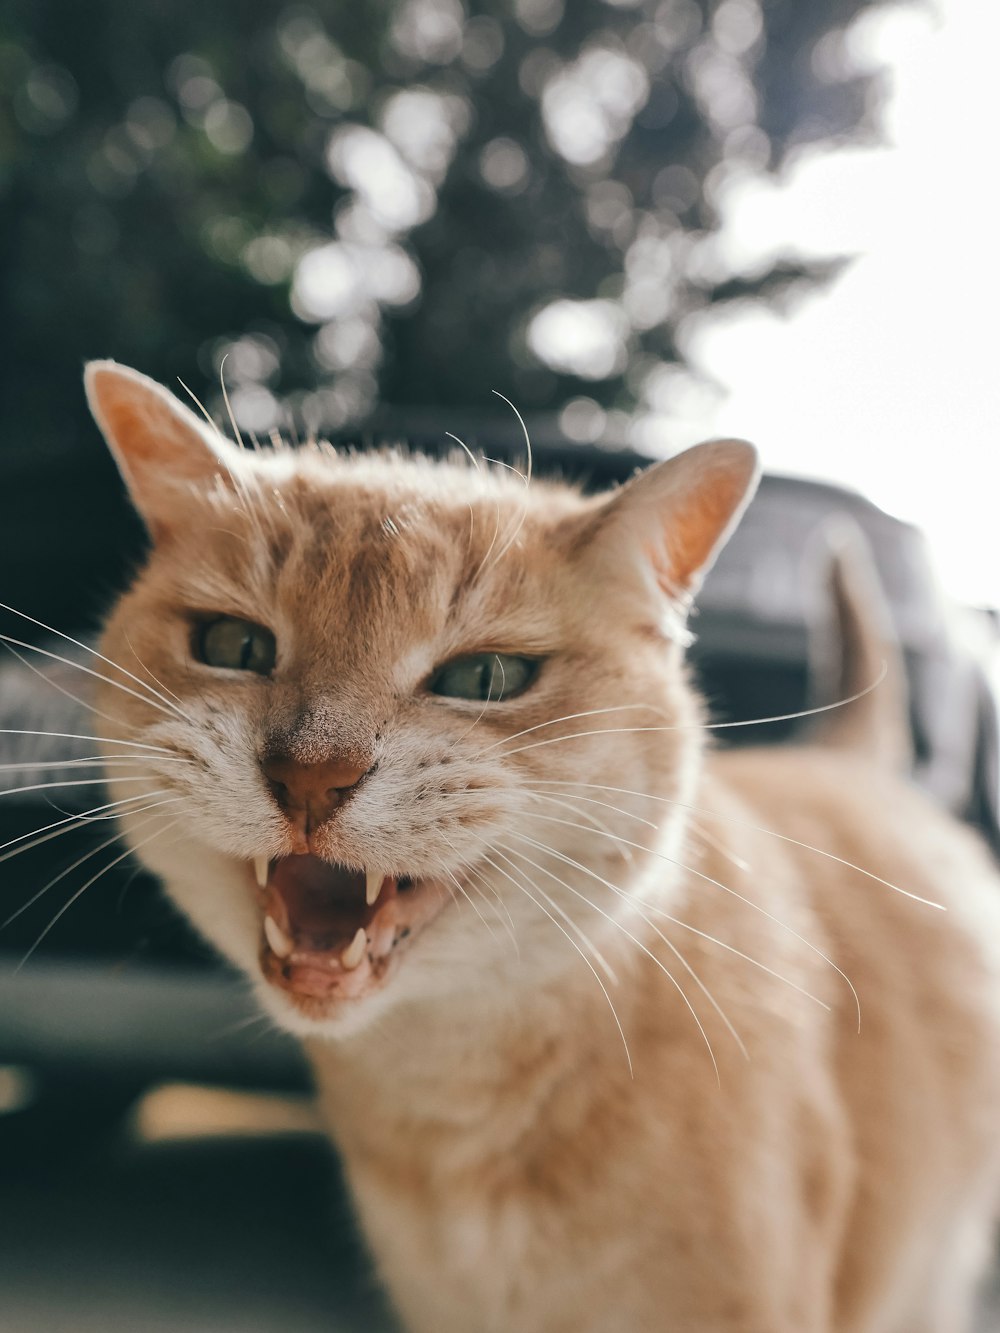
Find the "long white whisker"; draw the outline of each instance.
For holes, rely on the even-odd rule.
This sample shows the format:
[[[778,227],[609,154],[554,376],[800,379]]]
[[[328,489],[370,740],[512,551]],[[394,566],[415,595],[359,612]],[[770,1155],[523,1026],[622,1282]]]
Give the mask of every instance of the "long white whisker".
[[[85,826],[90,823],[116,817],[109,813],[120,807],[168,793],[169,789],[163,788],[158,791],[144,792],[101,805],[79,815],[74,814],[37,829],[30,830],[0,845],[0,863],[55,837],[59,836],[61,832],[69,832],[76,828]],[[14,852],[5,850],[16,846]],[[66,827],[71,824],[73,828]]]
[[[27,769],[62,769],[99,764],[107,766],[143,764],[174,762],[190,763],[188,759],[180,755],[163,755],[151,760],[148,754],[135,755],[75,757],[61,760],[26,760],[0,764],[0,772]]]
[[[476,472],[480,471],[479,463],[472,452],[462,440],[451,432],[445,432],[446,436],[456,442],[464,451],[470,460]],[[469,500],[468,505],[470,516],[470,525],[468,545],[468,554],[471,554],[471,545],[474,532],[474,521],[475,517],[473,504]]]
[[[469,894],[467,889],[452,871],[448,870],[447,873],[459,891],[476,913],[495,943],[499,943],[497,937],[492,927]],[[477,887],[477,892],[485,899],[485,895]],[[476,887],[473,884],[468,887]]]
[[[588,812],[579,809],[576,802],[580,801],[596,805],[641,823],[658,832],[659,825],[631,811],[608,802],[571,793],[563,793],[568,798],[563,800],[545,793],[538,792],[530,788],[521,788],[525,794],[537,799],[548,800],[593,821],[596,826],[608,831],[608,826]]]
[[[489,888],[493,895],[493,899],[487,898],[483,890],[470,883],[470,887],[476,888],[510,936],[516,955],[520,958],[520,951],[515,931],[514,922],[509,910],[498,892],[481,875],[480,878],[484,885]],[[446,837],[442,835],[444,841],[457,856],[456,850],[453,843]],[[454,873],[448,868],[447,874],[461,888],[460,884]],[[463,868],[470,873],[474,873],[473,868],[466,863]],[[499,912],[501,907],[507,919]]]
[[[736,1043],[744,1057],[749,1060],[749,1053],[735,1028],[712,994],[675,944],[671,941],[646,918],[635,899],[619,888],[601,880],[600,882],[611,888],[642,917],[658,937],[670,950],[698,986],[717,1013]],[[548,875],[606,919],[614,926],[633,939],[618,920],[606,912],[589,898],[546,867],[542,866],[524,853],[508,847],[511,853]],[[643,945],[638,946],[646,951]]]
[[[0,791],[0,798],[34,791],[99,784],[104,781],[103,777],[97,776],[92,778],[35,784]],[[148,781],[148,775],[130,777],[121,777],[114,779],[118,783]]]
[[[684,870],[728,893],[756,910],[798,940],[826,963],[843,978],[854,996],[860,1029],[860,1001],[855,988],[843,970],[817,947],[763,908],[724,884],[683,863],[652,849],[644,848],[649,852],[677,868]],[[708,935],[704,937],[730,952],[738,954],[752,964],[806,996],[825,1009],[829,1009],[829,1005],[770,968],[722,941]],[[594,877],[618,894],[623,892],[588,867],[559,852],[523,835],[513,835],[518,836]],[[695,927],[671,917],[682,928],[701,934]],[[658,914],[669,915],[650,904],[645,905]],[[635,901],[626,894],[630,901]]]
[[[164,828],[158,830],[150,837],[132,847],[127,848],[82,885],[58,911],[30,947],[15,969],[15,976],[23,968],[30,958],[57,923],[69,909],[83,894],[90,887],[99,879],[133,852],[146,845],[175,826],[179,821],[175,820]]]
[[[520,533],[526,520],[528,511],[528,496],[531,481],[533,464],[532,449],[528,430],[521,414],[514,404],[495,388],[492,392],[509,406],[516,416],[523,433],[527,452],[527,473],[524,478],[525,488],[524,502],[520,519],[513,532],[496,555],[493,562],[496,566],[507,551],[512,547]]]
[[[139,656],[134,647],[127,633],[123,633],[127,645],[131,653],[141,668],[165,694],[169,695],[179,706],[182,706],[182,701],[179,696],[162,682],[159,679]]]
[[[875,681],[858,692],[832,703],[790,713],[759,718],[727,722],[678,724],[650,727],[618,728],[603,728],[573,733],[557,737],[547,738],[504,752],[508,756],[545,745],[601,734],[635,734],[647,732],[708,731],[728,729],[803,719],[844,707],[860,700],[879,686],[887,675],[887,665],[883,661],[881,672]]]
[[[170,755],[175,752],[166,747],[152,745],[124,739],[114,739],[102,736],[84,734],[41,731],[25,729],[0,728],[0,734],[94,741],[102,743],[125,746]]]
[[[57,883],[85,862],[121,839],[121,832],[116,833],[82,855],[51,879],[0,924],[0,931],[4,930],[33,905]],[[162,804],[172,803],[170,801],[156,802],[154,806],[142,807],[133,813],[141,814]],[[142,821],[143,825],[149,821]]]
[[[772,829],[700,806],[689,804],[668,798],[602,784],[573,783],[566,782],[559,784],[589,787],[642,797],[660,802],[698,814],[720,819],[776,838],[829,859],[895,891],[923,905],[943,911],[948,910],[943,904],[922,897],[868,870],[833,853]],[[532,779],[544,785],[548,785],[547,780]]]
[[[555,725],[560,722],[593,716],[637,709],[643,709],[663,715],[665,710],[657,706],[643,703],[635,703],[582,711],[550,719],[504,737],[483,748],[479,754],[485,754],[497,747],[543,728]],[[516,750],[504,753],[516,753]],[[582,735],[592,734],[588,732]]]
[[[676,989],[695,1022],[708,1050],[718,1082],[721,1087],[721,1076],[709,1037],[687,994],[667,967],[638,937],[634,935],[621,923],[552,872],[514,849],[509,849],[516,855],[520,856],[560,883],[571,892],[580,897],[615,926],[645,954],[649,957]],[[713,998],[709,995],[710,1000],[738,1044],[744,1055],[747,1056],[746,1048],[736,1032]],[[664,938],[663,940],[707,995],[706,989],[672,943]],[[566,858],[525,835],[512,834],[517,840],[526,842],[543,852]],[[629,896],[595,874],[596,879],[614,889],[627,901],[635,904]],[[579,869],[586,869],[580,864]]]
[[[530,880],[532,885],[548,904],[561,918],[589,951],[594,959],[600,966],[611,984],[615,986],[619,986],[619,979],[612,966],[594,943],[568,913],[539,886],[536,881]],[[518,888],[524,887],[485,854],[484,859]],[[512,865],[512,869],[517,870],[500,849],[500,844],[493,843],[491,849]]]
[[[109,714],[100,709],[95,705],[81,698],[46,674],[8,643],[3,645],[9,653],[47,685],[54,689],[86,711],[117,726],[123,725],[120,719]]]
[[[114,687],[138,699],[147,706],[169,715],[175,715],[187,722],[191,721],[172,703],[158,703],[149,687],[140,682],[150,693],[142,694],[125,685],[70,659],[40,647],[0,633],[0,641],[35,653],[73,668]],[[125,675],[135,679],[131,674],[99,654],[95,654],[114,668],[122,671]]]
[[[0,610],[5,610],[70,643],[122,673],[157,699],[166,707],[184,719],[189,721],[184,713],[167,699],[138,677],[90,646],[60,631],[56,630],[40,621],[0,602]],[[29,644],[20,642],[7,636],[0,636],[10,642],[35,651],[45,652]],[[67,659],[55,657],[56,659],[85,670],[79,664]],[[95,672],[89,672],[101,679],[108,680]],[[57,656],[47,652],[47,656]],[[113,685],[119,682],[108,681]]]
[[[519,888],[550,920],[569,942],[579,955],[594,977],[600,987],[610,1009],[624,1047],[630,1078],[634,1079],[633,1065],[625,1033],[610,995],[597,970],[576,941],[557,919],[550,914],[543,904],[539,903],[522,883]]]

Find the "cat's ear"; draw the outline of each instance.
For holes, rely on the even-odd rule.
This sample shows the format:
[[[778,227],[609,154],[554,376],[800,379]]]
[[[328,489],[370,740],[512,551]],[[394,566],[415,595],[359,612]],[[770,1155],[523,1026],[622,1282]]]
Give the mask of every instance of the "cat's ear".
[[[89,362],[83,375],[90,409],[107,442],[135,505],[155,541],[167,536],[182,519],[193,489],[208,489],[219,482],[233,489],[247,464],[242,454],[160,384],[128,367],[107,360]]]
[[[639,474],[604,502],[598,516],[598,526],[591,538],[598,558],[614,561],[619,568],[626,553],[638,562],[647,582],[652,581],[675,608],[683,612],[754,494],[759,477],[758,456],[753,446],[741,440],[720,440],[698,445]]]

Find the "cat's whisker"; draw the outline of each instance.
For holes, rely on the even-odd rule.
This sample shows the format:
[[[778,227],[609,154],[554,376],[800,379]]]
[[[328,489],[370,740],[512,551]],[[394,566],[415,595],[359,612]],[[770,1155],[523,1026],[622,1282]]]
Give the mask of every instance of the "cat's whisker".
[[[579,955],[594,977],[600,987],[610,1009],[624,1047],[630,1078],[634,1079],[634,1070],[628,1043],[618,1014],[611,997],[599,973],[575,939],[565,928],[531,893],[523,884],[517,882],[516,887],[541,910],[564,936]]]
[[[123,631],[123,636],[130,651],[141,668],[165,694],[169,695],[180,707],[183,702],[179,696],[161,681],[138,655],[127,633]]]
[[[749,1053],[735,1028],[712,994],[675,944],[647,920],[647,923],[657,936],[670,950],[708,1000],[733,1038],[744,1057],[749,1060]],[[605,918],[610,924],[623,933],[645,952],[650,952],[627,931],[618,919],[610,915],[580,891],[555,874],[550,868],[542,866],[524,853],[508,847],[512,855],[519,857],[549,876]],[[611,889],[645,920],[640,906],[632,896],[599,876],[595,876],[602,885]],[[542,844],[532,843],[540,850],[552,853],[553,849],[545,848]],[[650,954],[661,967],[662,963]]]
[[[471,462],[475,471],[480,472],[479,462],[465,443],[456,435],[446,430],[445,435],[459,445]],[[469,541],[469,552],[471,548],[475,525],[475,515],[474,508],[470,499],[468,506],[470,518]]]
[[[188,722],[192,721],[183,711],[138,677],[97,650],[67,634],[5,604],[0,603],[0,608],[71,644],[120,672],[144,690],[150,698],[138,696],[151,703],[151,698],[157,699],[162,706]],[[30,644],[24,643],[5,635],[0,635],[0,639],[23,648],[38,652],[76,668],[134,694],[120,683],[89,670],[80,664]]]
[[[520,960],[520,950],[509,911],[503,903],[495,889],[484,875],[473,867],[466,865],[463,870],[466,875],[474,876],[480,880],[480,885],[476,885],[469,879],[469,886],[475,888],[494,914],[501,925],[505,930],[510,939],[516,955]],[[501,913],[501,906],[506,914],[506,919]],[[487,896],[486,890],[490,890],[492,897]]]
[[[752,873],[753,867],[746,860],[730,850],[722,841],[705,828],[704,824],[693,818],[688,821],[687,827],[690,834],[698,840],[703,848],[708,847],[726,859],[743,873]]]
[[[450,869],[446,871],[456,887],[475,912],[487,930],[494,942],[499,943],[492,927],[469,894],[467,888]],[[477,892],[487,901],[481,891],[477,888]],[[470,887],[477,887],[470,884]]]
[[[742,827],[771,836],[831,860],[893,890],[901,895],[926,906],[943,911],[947,909],[942,904],[922,897],[868,870],[833,853],[770,828],[715,811],[707,807],[693,805],[673,799],[602,784],[567,782],[560,785],[584,786],[627,794],[665,803],[690,812],[724,820]],[[532,779],[544,785],[548,785],[547,780]]]
[[[647,902],[640,903],[634,896],[604,878],[590,868],[561,852],[526,835],[514,834],[513,836],[533,846],[538,850],[553,856],[559,860],[587,874],[610,890],[632,907],[662,939],[663,937],[653,923],[643,916],[644,910],[648,910],[669,920],[674,924],[739,957],[805,997],[828,1012],[831,1006],[796,983],[765,964],[719,939],[671,915],[665,911]],[[800,941],[811,948],[806,940]],[[820,951],[814,950],[827,961]],[[839,968],[831,964],[839,972]],[[782,924],[775,920],[775,924]],[[856,993],[851,985],[852,992]],[[669,941],[663,940],[669,945]]]
[[[105,766],[125,766],[137,764],[161,764],[167,762],[175,762],[190,763],[184,756],[166,754],[152,759],[146,754],[139,755],[103,756],[83,756],[57,760],[25,760],[6,763],[0,763],[0,772],[27,769],[64,769],[99,764]]]
[[[652,848],[640,848],[646,852],[650,852],[655,856],[659,857],[661,861],[666,861],[680,870],[687,870],[688,873],[712,885],[726,893],[731,893],[733,897],[737,898],[752,908],[754,908],[782,929],[785,930],[803,944],[805,948],[810,949],[836,972],[839,976],[843,977],[848,986],[855,1001],[857,1012],[857,1026],[861,1027],[861,1002],[856,990],[847,974],[830,958],[820,949],[814,944],[810,944],[801,934],[772,914],[754,902],[749,898],[745,897],[735,889],[730,888],[720,880],[713,880],[711,874],[705,874],[700,870],[696,870],[694,865],[685,865],[683,861],[678,861],[663,852],[659,852]],[[691,930],[691,932],[704,936],[705,940],[709,940],[731,953],[735,953],[749,962],[756,968],[760,968],[762,972],[766,972],[771,976],[789,986],[794,990],[798,990],[822,1008],[829,1009],[829,1005],[804,989],[794,981],[790,981],[772,968],[768,968],[768,965],[760,962],[759,958],[753,958],[746,953],[741,953],[741,949],[736,949],[735,946],[727,944],[722,940],[716,940],[715,936],[711,936],[684,921],[679,921],[676,917],[672,917],[666,912],[647,902],[646,907],[658,916],[663,916],[674,922],[685,930]],[[540,844],[531,838],[527,838],[527,841],[535,842],[535,845],[557,857],[571,865],[598,880],[608,888],[626,898],[629,902],[636,901],[616,885],[611,883],[602,876],[588,866],[584,865],[561,852],[544,844]],[[566,820],[554,820],[560,824],[565,824]],[[640,847],[639,842],[633,842],[632,846]],[[525,834],[515,834],[516,837],[521,837],[525,838]],[[543,818],[549,816],[534,816],[537,818]],[[607,834],[600,834],[601,838],[607,836]]]
[[[117,727],[125,725],[121,719],[111,715],[100,709],[94,704],[80,697],[48,676],[29,660],[8,643],[3,643],[6,650],[24,666],[46,684],[76,704],[84,710],[108,722]]]
[[[535,800],[546,800],[586,820],[595,831],[614,837],[613,832],[606,823],[591,812],[583,810],[568,801],[538,793],[530,793]],[[620,857],[626,864],[630,864],[633,859],[631,851],[625,847],[618,848]],[[655,830],[656,826],[647,821],[642,821]]]
[[[617,974],[602,952],[583,930],[576,921],[534,881],[527,877],[536,890],[579,940],[604,973],[611,985],[616,986],[620,984]],[[494,862],[490,856],[484,854],[483,859],[518,888],[524,887],[512,878],[510,874]],[[500,845],[494,841],[490,849],[510,864],[509,860],[500,849]],[[516,865],[511,868],[517,870]]]
[[[123,691],[146,705],[168,716],[176,716],[190,724],[192,720],[169,701],[157,702],[158,696],[154,699],[152,690],[149,694],[142,694],[115,680],[82,664],[38,646],[0,633],[0,642],[35,653],[80,671],[85,674]],[[138,679],[129,672],[99,654],[94,655],[132,679]],[[151,689],[140,682],[145,690]]]
[[[493,562],[494,566],[498,565],[501,559],[514,544],[519,536],[527,517],[529,506],[529,496],[533,465],[533,458],[530,437],[526,424],[520,412],[514,404],[501,393],[495,389],[491,391],[509,406],[516,416],[524,437],[527,455],[527,472],[523,477],[525,488],[524,501],[519,521],[510,536],[496,555]]]
[[[617,987],[620,983],[619,977],[600,949],[571,916],[525,872],[518,869],[505,854],[506,845],[495,841],[490,846],[490,850],[507,862],[513,871],[522,874],[580,941],[600,967],[610,984]],[[519,889],[523,888],[522,884],[513,878],[511,874],[495,863],[487,854],[482,858]]]
[[[136,748],[145,751],[155,752],[170,756],[175,753],[167,747],[157,746],[130,740],[118,739],[95,735],[56,732],[27,729],[0,728],[0,735],[17,735],[64,739],[83,740]]]
[[[616,728],[603,728],[571,733],[563,736],[547,738],[503,752],[506,755],[513,755],[537,747],[599,734],[638,734],[646,732],[709,731],[746,727],[804,719],[845,707],[860,700],[879,686],[885,678],[888,670],[887,663],[883,661],[882,668],[877,679],[863,689],[832,703],[794,712],[758,718],[714,723],[692,722],[650,727]]]
[[[536,731],[562,722],[586,717],[642,709],[665,716],[665,710],[655,705],[644,703],[631,703],[582,711],[549,719],[502,738],[483,748],[479,754],[485,754],[493,749]],[[515,753],[518,751],[510,751],[504,753]]]
[[[131,847],[127,847],[123,852],[104,866],[93,876],[84,883],[56,913],[29,948],[14,970],[15,975],[19,973],[57,923],[90,887],[129,855],[147,845],[174,827],[179,821],[175,820],[164,828],[157,830],[154,834]],[[5,922],[0,927],[0,931],[9,923]],[[51,881],[47,889],[56,881]],[[36,901],[38,895],[30,901]]]
[[[515,952],[520,958],[520,951],[516,935],[513,918],[502,898],[493,886],[484,878],[480,877],[484,885],[493,895],[491,899],[477,886],[470,883],[470,887],[476,887],[487,904],[495,914],[498,920],[510,936]],[[449,839],[442,834],[443,839],[448,847],[457,855],[457,851]],[[475,873],[474,868],[466,863],[461,867],[465,873]],[[447,873],[455,882],[459,882],[453,872],[448,868]],[[501,916],[501,908],[506,917]]]
[[[88,860],[121,840],[120,830],[82,855],[69,865],[59,872],[4,920],[0,924],[0,931],[4,930],[37,902],[56,884]],[[162,805],[172,803],[172,801],[163,801],[147,807],[142,807],[134,813],[143,814]],[[139,828],[150,822],[144,820],[140,823]]]
[[[576,803],[580,801],[596,805],[641,823],[658,832],[659,825],[634,812],[605,801],[569,793],[563,794],[568,798],[572,795],[572,800],[564,799],[527,788],[522,788],[523,793],[537,799],[548,800],[574,812],[594,822],[596,826],[607,830],[607,825],[591,813],[581,810]]]
[[[219,1041],[239,1034],[255,1026],[269,1024],[276,1030],[280,1030],[268,1012],[261,1012],[250,1015],[209,1033],[207,1037],[208,1041]]]
[[[226,447],[220,451],[220,459],[227,471],[234,490],[242,502],[242,511],[253,529],[263,538],[264,534],[256,500],[260,494],[260,484],[258,478],[252,474],[242,475],[231,465],[229,453],[231,444],[207,408],[183,380],[178,377],[178,382],[201,413],[209,427]],[[222,359],[219,369],[221,391],[238,447],[245,451],[245,445],[233,412],[224,378],[224,368],[228,353]],[[257,492],[256,498],[251,492],[248,483],[252,480]]]
[[[511,852],[549,876],[596,911],[650,958],[676,989],[695,1022],[708,1050],[718,1082],[721,1087],[721,1077],[712,1045],[704,1026],[684,989],[663,962],[638,937],[634,935],[618,920],[553,872],[514,848],[508,848]],[[656,932],[703,992],[736,1042],[744,1057],[750,1059],[744,1043],[726,1015],[675,945],[660,933]],[[628,894],[595,875],[600,882],[613,889],[631,906],[635,908],[635,902]],[[552,854],[554,850],[521,835],[513,834],[519,841],[526,841],[544,853]]]
[[[496,944],[497,938],[490,925],[477,906],[465,887],[451,869],[446,868],[447,875],[462,896],[470,905],[484,925]],[[458,900],[452,889],[452,897],[457,905]],[[448,845],[452,846],[449,841]]]
[[[23,786],[16,788],[0,790],[0,798],[24,794],[28,792],[80,786],[101,784],[105,779],[99,775],[92,778],[50,782]],[[150,775],[116,777],[116,783],[150,781]]]
[[[0,845],[0,863],[66,832],[71,832],[90,823],[116,818],[120,808],[153,797],[167,794],[170,789],[164,788],[158,791],[145,792],[101,805],[81,814],[71,814],[62,819],[36,829],[30,830]],[[129,813],[123,809],[120,813]],[[8,848],[16,848],[7,852]]]
[[[475,728],[481,721],[488,709],[491,702],[492,686],[492,676],[491,676],[488,687],[486,699],[480,712],[467,729],[460,735],[456,744],[460,744]],[[505,681],[505,671],[503,665],[502,660],[498,659],[498,663],[500,667],[502,679],[500,697],[502,698]]]

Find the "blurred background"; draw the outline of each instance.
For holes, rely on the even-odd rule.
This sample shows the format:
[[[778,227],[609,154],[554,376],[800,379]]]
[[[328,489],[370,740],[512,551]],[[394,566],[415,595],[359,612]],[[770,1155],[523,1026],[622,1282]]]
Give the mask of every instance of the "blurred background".
[[[219,414],[222,361],[237,420],[246,432],[503,432],[514,425],[491,390],[504,392],[542,434],[662,455],[720,430],[755,438],[772,470],[847,482],[930,532],[950,588],[970,600],[1000,601],[1000,574],[991,553],[1000,397],[988,321],[1000,295],[993,201],[999,183],[987,99],[1000,12],[962,0],[884,5],[845,0],[507,0],[412,0],[327,6],[101,0],[7,0],[0,19],[0,316],[3,338],[0,444],[7,473],[0,522],[20,536],[5,583],[9,600],[62,621],[80,602],[43,535],[43,510],[71,535],[81,587],[116,576],[123,518],[113,473],[85,412],[78,377],[86,356],[114,356],[176,387],[182,379]]]
[[[518,405],[536,441],[605,480],[718,432],[754,438],[770,471],[849,487],[927,533],[931,558],[952,597],[981,607],[1000,604],[996,532],[1000,390],[993,325],[1000,300],[994,95],[1000,9],[968,0],[517,0],[388,0],[266,5],[234,0],[4,0],[0,35],[0,600],[72,634],[91,631],[142,550],[142,536],[83,401],[84,359],[114,356],[183,393],[183,381],[223,420],[222,382],[246,437],[409,438],[440,445],[447,431],[501,452],[519,447],[519,425],[493,389]],[[75,848],[62,854],[66,911],[29,967],[14,968],[53,913],[21,916],[0,937],[0,1109],[0,1296],[3,1331],[77,1329],[385,1328],[292,1050],[255,1021],[240,983],[211,971],[206,954],[126,864],[76,901]],[[979,618],[976,663],[957,669],[913,534],[858,499],[856,509],[881,555],[911,666],[917,746],[927,784],[969,819],[995,825],[995,710],[984,682],[995,648],[992,620]],[[775,613],[787,560],[766,546],[798,516],[802,534],[841,492],[776,484],[764,491],[738,551],[717,576],[717,609],[746,608],[739,672],[749,712],[777,711],[803,677],[802,611]],[[85,792],[0,821],[1,887],[18,904],[51,875],[47,848],[6,862],[7,838],[93,804]],[[2,726],[79,731],[81,715],[17,664],[0,679]],[[705,617],[701,644],[733,645],[733,619]],[[5,632],[38,643],[40,628],[8,617]],[[795,643],[774,647],[794,619]]]

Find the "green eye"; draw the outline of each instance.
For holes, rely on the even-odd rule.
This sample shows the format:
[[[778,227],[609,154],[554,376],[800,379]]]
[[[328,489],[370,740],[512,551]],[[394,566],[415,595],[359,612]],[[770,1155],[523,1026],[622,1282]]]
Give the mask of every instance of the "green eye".
[[[253,672],[260,675],[269,675],[275,665],[276,645],[274,635],[266,628],[236,617],[220,617],[197,627],[194,638],[194,652],[199,660],[212,667]]]
[[[432,678],[428,686],[431,693],[446,697],[495,702],[520,694],[531,685],[537,674],[540,664],[536,659],[507,654],[481,653],[453,660],[440,668]]]

